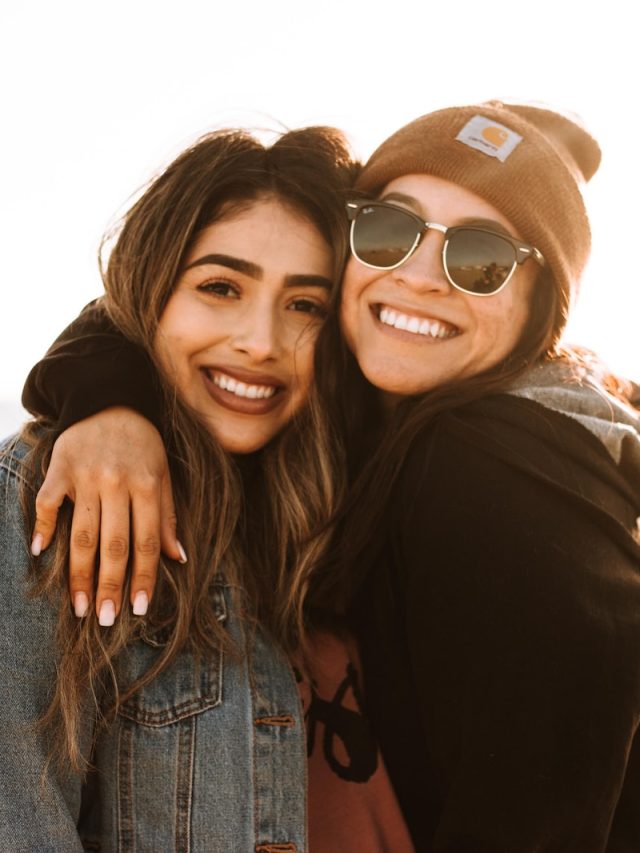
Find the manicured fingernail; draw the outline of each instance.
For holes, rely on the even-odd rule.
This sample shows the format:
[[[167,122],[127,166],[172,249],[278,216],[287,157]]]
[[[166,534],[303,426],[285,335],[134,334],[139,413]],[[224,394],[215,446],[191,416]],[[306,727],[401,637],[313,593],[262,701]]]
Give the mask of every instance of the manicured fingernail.
[[[88,612],[89,606],[88,596],[83,592],[78,592],[74,597],[74,610],[76,618],[85,618]]]
[[[37,533],[33,538],[31,545],[31,554],[36,557],[40,555],[41,553],[44,540],[43,534]]]
[[[145,591],[140,591],[134,596],[133,609],[133,614],[137,616],[143,616],[147,613],[148,605],[148,597]]]
[[[180,553],[180,557],[179,561],[182,565],[187,563],[187,556],[185,551],[182,545],[179,541],[176,540],[179,553]]]
[[[109,627],[113,626],[115,619],[115,606],[113,601],[109,600],[106,600],[102,602],[100,609],[98,621],[100,626]]]

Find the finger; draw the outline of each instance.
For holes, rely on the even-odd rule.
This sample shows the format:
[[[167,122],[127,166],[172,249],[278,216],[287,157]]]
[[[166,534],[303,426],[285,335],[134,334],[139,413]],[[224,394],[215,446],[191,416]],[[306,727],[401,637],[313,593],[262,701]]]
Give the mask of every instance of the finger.
[[[122,487],[104,490],[101,494],[100,555],[99,573],[96,595],[96,611],[100,625],[107,627],[112,626],[121,609],[129,552],[130,530],[130,497],[127,490]]]
[[[145,490],[136,490],[132,496],[132,513],[131,522],[133,559],[130,592],[130,600],[134,615],[141,616],[145,615],[155,587],[160,555],[160,493],[154,488],[145,494]]]
[[[187,563],[187,557],[183,547],[177,538],[176,532],[177,528],[177,519],[173,497],[172,483],[169,472],[166,470],[162,480],[161,489],[160,518],[160,535],[162,551],[169,557],[182,563]]]
[[[93,595],[93,591],[96,556],[99,538],[100,516],[100,501],[97,493],[79,493],[74,506],[71,528],[69,566],[69,589],[75,614],[80,618],[87,615]]]
[[[55,531],[59,509],[67,496],[74,497],[70,492],[68,480],[60,475],[57,468],[52,464],[37,494],[35,503],[36,515],[31,544],[31,553],[36,557],[50,545]]]

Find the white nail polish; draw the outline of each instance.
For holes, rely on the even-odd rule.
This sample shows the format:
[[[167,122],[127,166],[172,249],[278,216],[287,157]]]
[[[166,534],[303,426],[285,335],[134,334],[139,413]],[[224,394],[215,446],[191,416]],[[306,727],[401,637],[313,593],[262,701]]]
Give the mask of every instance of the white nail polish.
[[[180,554],[180,558],[179,561],[182,565],[187,563],[187,556],[185,551],[182,545],[179,541],[177,541],[177,546]]]
[[[87,595],[83,592],[77,592],[74,598],[74,610],[76,618],[83,618],[87,615],[89,607],[89,603]]]
[[[41,554],[44,538],[42,534],[38,532],[33,538],[31,545],[31,554],[36,557]]]
[[[113,601],[109,600],[106,600],[101,603],[98,620],[100,626],[107,627],[113,626],[115,619],[115,606]]]
[[[139,591],[134,598],[133,606],[132,610],[134,615],[139,616],[143,616],[147,613],[148,605],[148,597],[145,591]]]

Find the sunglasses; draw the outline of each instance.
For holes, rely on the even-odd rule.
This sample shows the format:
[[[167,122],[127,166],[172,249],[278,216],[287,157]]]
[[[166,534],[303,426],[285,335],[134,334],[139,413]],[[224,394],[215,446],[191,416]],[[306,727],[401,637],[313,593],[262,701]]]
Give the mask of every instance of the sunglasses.
[[[480,296],[496,295],[507,285],[518,265],[532,257],[541,267],[546,264],[539,250],[505,234],[474,226],[447,227],[438,223],[426,222],[409,210],[384,202],[359,200],[347,202],[347,214],[351,222],[350,243],[353,256],[367,267],[384,270],[395,269],[405,262],[419,246],[422,237],[429,229],[444,233],[445,239],[442,252],[442,261],[445,274],[452,286],[465,293]]]

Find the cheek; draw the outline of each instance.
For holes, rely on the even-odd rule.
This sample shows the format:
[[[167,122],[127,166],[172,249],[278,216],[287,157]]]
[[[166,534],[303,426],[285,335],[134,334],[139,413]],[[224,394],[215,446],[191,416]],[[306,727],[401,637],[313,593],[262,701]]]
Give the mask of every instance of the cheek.
[[[514,288],[511,294],[511,299],[507,308],[507,323],[510,333],[512,343],[511,350],[515,348],[522,338],[525,332],[531,316],[532,308],[531,306],[533,297],[533,281],[531,276],[522,276],[521,280],[517,283],[518,287]]]
[[[505,358],[515,349],[525,329],[529,313],[528,303],[526,299],[514,298],[518,294],[509,294],[505,291],[501,296],[506,297],[495,304],[488,303],[481,306],[477,315],[478,327],[481,331],[484,346],[490,359],[496,362]]]
[[[154,339],[153,348],[161,367],[170,378],[175,376],[179,369],[180,360],[193,348],[194,338],[197,334],[197,317],[192,316],[193,312],[185,309],[185,301],[179,293],[172,296],[160,318]]]
[[[214,314],[195,300],[188,294],[179,291],[172,296],[160,318],[156,334],[156,341],[159,346],[174,353],[176,357],[194,352],[217,338],[219,322],[217,322]]]

